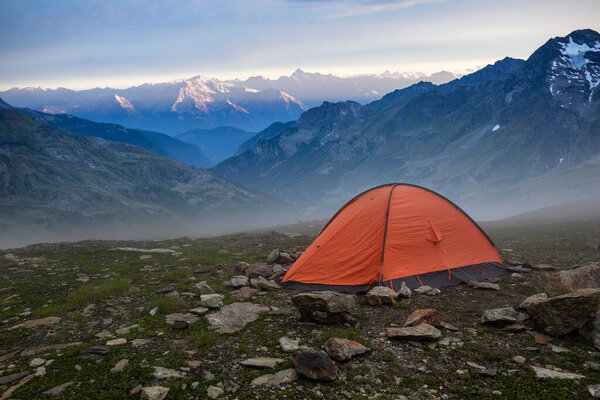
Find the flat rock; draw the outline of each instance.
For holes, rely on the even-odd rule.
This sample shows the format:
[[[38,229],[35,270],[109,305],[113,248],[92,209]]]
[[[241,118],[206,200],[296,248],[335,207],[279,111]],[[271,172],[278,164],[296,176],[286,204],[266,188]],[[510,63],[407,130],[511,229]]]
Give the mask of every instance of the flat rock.
[[[32,367],[38,367],[43,365],[44,364],[46,360],[41,358],[35,358],[31,360],[29,364]]]
[[[29,320],[7,329],[12,330],[20,328],[24,328],[28,329],[31,328],[35,328],[41,326],[53,325],[59,323],[62,319],[59,317],[53,316],[49,316],[44,318],[32,320]]]
[[[127,343],[127,339],[123,338],[116,338],[118,339],[113,339],[106,342],[106,346],[111,346],[122,345]]]
[[[552,336],[556,336],[565,335],[584,326],[588,322],[594,320],[600,307],[600,289],[583,289],[560,296],[553,297],[533,305],[528,308],[528,312],[532,322],[535,327],[542,332]]]
[[[21,355],[23,357],[28,357],[37,354],[54,350],[60,350],[65,348],[78,346],[84,344],[81,342],[72,342],[70,343],[56,344],[27,349],[22,352]],[[7,360],[3,360],[2,363]]]
[[[269,374],[260,376],[251,381],[251,386],[262,386],[271,387],[293,382],[298,379],[298,375],[295,369],[284,369],[286,370],[279,371],[273,374]]]
[[[434,288],[432,289],[425,294],[429,296],[434,296],[440,294],[441,292],[441,290],[437,288]]]
[[[128,365],[129,361],[128,359],[120,359],[110,371],[111,372],[115,373],[123,371],[124,368]]]
[[[81,356],[101,356],[106,354],[109,352],[109,348],[106,346],[102,345],[98,345],[96,346],[91,346],[80,350],[78,354]]]
[[[370,305],[374,305],[391,304],[395,303],[399,295],[398,293],[391,288],[386,286],[376,286],[369,291],[366,295],[366,299]]]
[[[279,342],[280,346],[284,352],[288,353],[292,353],[293,352],[299,348],[299,341],[286,337],[281,337],[280,339],[279,337]]]
[[[167,396],[169,389],[168,387],[158,386],[153,386],[151,387],[142,387],[140,393],[140,400],[164,400]]]
[[[440,331],[433,326],[425,323],[422,323],[416,326],[406,327],[399,328],[397,327],[386,328],[386,335],[390,338],[400,339],[405,340],[436,340],[442,336]]]
[[[192,309],[190,309],[190,313],[191,313],[198,316],[203,315],[209,311],[209,308],[200,306]]]
[[[585,376],[573,373],[555,371],[550,369],[533,366],[531,366],[537,378],[543,378],[566,379],[585,379]]]
[[[170,293],[175,291],[173,287],[169,285],[170,286],[167,286],[160,288],[155,291],[156,294],[165,294]]]
[[[260,276],[254,280],[254,286],[259,289],[264,290],[276,290],[281,288],[281,286],[275,282],[267,279],[261,276]]]
[[[404,326],[405,327],[415,326],[424,323],[429,324],[435,326],[440,326],[441,322],[439,318],[435,309],[417,309],[407,316]]]
[[[260,313],[269,311],[268,307],[246,302],[240,302],[228,305],[224,307],[218,312],[210,314],[206,317],[211,326],[210,329],[214,330],[220,333],[231,333],[236,332],[245,327],[247,323],[252,322],[258,319]]]
[[[421,286],[413,290],[417,294],[425,294],[431,291],[433,288],[429,286],[425,285],[426,286]]]
[[[154,371],[152,374],[155,378],[160,379],[180,378],[185,376],[187,375],[183,372],[168,368],[166,368],[158,366],[153,366]]]
[[[22,378],[28,375],[30,373],[27,371],[23,371],[15,373],[9,375],[3,376],[0,377],[0,385],[2,385],[7,384]]]
[[[330,338],[321,346],[327,353],[332,359],[339,361],[344,361],[348,360],[354,356],[362,354],[371,350],[368,347],[364,346],[358,342],[343,338]]]
[[[207,295],[202,295],[201,294],[200,299],[202,306],[215,309],[217,308],[221,308],[223,306],[223,302],[224,296],[220,294],[205,294]]]
[[[188,324],[192,324],[197,321],[198,321],[199,317],[198,316],[191,313],[181,314],[183,313],[175,313],[165,316],[165,319],[166,323],[173,326],[177,321],[182,321]]]
[[[292,303],[299,309],[302,321],[313,322],[325,324],[331,323],[334,324],[341,324],[351,322],[353,318],[349,315],[355,309],[355,300],[353,296],[331,291],[325,291],[321,292],[308,292],[296,294],[292,298]]]
[[[543,271],[553,271],[557,269],[557,268],[551,265],[547,264],[535,264],[537,265],[532,265],[531,268],[532,270]]]
[[[527,297],[524,301],[520,303],[517,309],[523,310],[527,310],[531,305],[539,303],[547,300],[548,298],[547,294],[545,293],[538,293],[531,296]]]
[[[251,264],[246,271],[246,275],[250,278],[257,278],[258,276],[262,276],[266,278],[270,276],[273,272],[271,266],[265,263],[257,263],[255,264]]]
[[[43,394],[50,395],[58,395],[62,394],[62,392],[70,386],[74,384],[74,382],[70,381],[71,382],[66,382],[60,385],[54,387],[44,392],[43,393]]]
[[[150,342],[150,340],[148,339],[135,339],[131,341],[132,346],[136,348],[143,346]]]
[[[511,307],[506,307],[504,308],[500,308],[484,310],[481,320],[481,324],[496,324],[500,325],[512,323],[516,323],[518,313]]]
[[[252,358],[244,360],[239,364],[246,366],[258,368],[269,368],[274,369],[280,364],[284,362],[283,359],[267,357],[255,357],[257,358]]]
[[[596,288],[600,288],[600,267],[597,263],[584,266],[552,273],[544,275],[544,286],[548,293],[556,294],[575,291],[582,289]]]
[[[314,350],[298,350],[293,353],[292,358],[295,367],[298,373],[310,379],[330,381],[335,379],[337,372],[337,368],[333,362],[325,352]]]
[[[600,384],[593,384],[595,385],[591,385],[587,386],[587,389],[590,394],[592,397],[593,398],[600,398]]]

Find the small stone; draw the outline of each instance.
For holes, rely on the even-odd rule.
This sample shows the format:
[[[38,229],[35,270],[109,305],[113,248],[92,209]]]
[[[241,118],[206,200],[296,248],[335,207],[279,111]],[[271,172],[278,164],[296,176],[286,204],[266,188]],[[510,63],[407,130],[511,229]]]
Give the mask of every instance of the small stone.
[[[220,294],[209,294],[205,295],[201,295],[200,297],[201,305],[210,308],[214,308],[214,309],[223,307],[223,301],[224,296]]]
[[[334,363],[325,352],[313,350],[298,350],[293,353],[292,359],[297,372],[310,379],[331,381],[329,380],[334,380],[337,374],[337,369]]]
[[[497,396],[502,396],[502,392],[498,390],[493,390],[492,393],[492,395]]]
[[[435,309],[418,309],[409,314],[405,321],[404,327],[416,326],[422,323],[426,323],[435,326],[442,325],[440,320]]]
[[[552,352],[557,353],[568,353],[571,351],[568,349],[560,346],[552,345],[551,344],[551,348]]]
[[[235,276],[231,278],[231,286],[235,288],[239,288],[241,287],[248,286],[250,282],[248,277],[243,275],[238,275],[240,276]]]
[[[159,379],[180,378],[185,376],[187,375],[183,372],[172,369],[162,367],[158,366],[153,366],[154,370],[152,374],[155,378]]]
[[[41,377],[45,376],[46,372],[46,368],[43,366],[41,366],[37,368],[35,374],[36,377]]]
[[[207,281],[202,281],[200,282],[199,282],[194,285],[196,292],[200,295],[206,295],[213,294],[215,293],[213,289],[205,282]]]
[[[516,362],[517,363],[522,364],[526,362],[526,358],[522,356],[518,355],[513,357],[512,356],[512,361]]]
[[[322,347],[328,354],[332,358],[338,361],[344,361],[348,360],[354,356],[362,354],[371,350],[367,347],[357,342],[348,339],[340,338],[331,338],[322,345]]]
[[[510,324],[503,327],[502,330],[512,332],[520,332],[526,329],[526,326],[519,324]]]
[[[204,380],[209,381],[214,380],[215,378],[214,374],[209,371],[204,371],[203,378]]]
[[[247,359],[241,362],[241,365],[258,368],[268,368],[275,369],[277,365],[283,363],[284,359],[265,357],[258,357],[256,358]]]
[[[152,316],[156,315],[158,311],[158,307],[156,307],[152,308],[149,312],[149,315]]]
[[[426,295],[430,296],[434,296],[439,294],[441,293],[440,289],[436,288],[433,288],[433,289],[427,292]]]
[[[181,320],[176,320],[172,325],[173,329],[177,329],[180,330],[189,328],[189,324],[185,321]]]
[[[9,328],[7,330],[12,330],[20,328],[24,328],[28,329],[31,328],[35,328],[39,326],[44,326],[58,324],[61,320],[61,318],[53,316],[49,316],[44,318],[33,320],[29,320]]]
[[[161,400],[165,399],[169,391],[169,388],[161,386],[153,386],[151,387],[141,387],[141,393],[140,400]]]
[[[124,368],[128,365],[129,361],[128,359],[122,359],[116,363],[115,366],[109,371],[114,373],[123,371]]]
[[[190,313],[194,314],[199,316],[204,314],[210,310],[206,307],[200,307],[202,306],[198,307],[197,307],[190,310]]]
[[[50,395],[60,395],[65,389],[74,384],[74,382],[70,381],[72,382],[67,382],[60,385],[54,387],[44,392],[43,393],[43,394]]]
[[[148,339],[135,339],[131,341],[132,346],[136,348],[143,346],[151,341]]]
[[[405,281],[402,281],[401,286],[399,292],[398,290],[399,297],[407,298],[411,298],[412,293],[410,288],[407,287]]]
[[[37,367],[41,366],[45,363],[45,359],[39,358],[35,358],[31,360],[29,364],[32,367]]]
[[[527,310],[529,307],[533,305],[547,300],[548,298],[547,294],[545,293],[539,293],[528,297],[522,302],[517,306],[517,309],[523,310]]]
[[[283,271],[283,267],[279,264],[277,264],[272,267],[272,271],[275,273],[282,271]]]
[[[280,252],[279,249],[273,249],[269,254],[267,257],[267,261],[268,263],[272,263],[276,261],[279,257],[280,256]]]
[[[112,333],[109,331],[106,330],[99,332],[94,336],[100,339],[105,339],[113,337]]]
[[[417,294],[425,294],[431,291],[433,288],[429,286],[425,285],[423,286],[421,286],[413,290]]]
[[[236,300],[242,302],[246,301],[251,300],[258,290],[248,287],[242,287],[242,288],[234,292],[233,295]]]
[[[116,339],[110,340],[106,342],[106,346],[111,346],[122,345],[127,343],[127,339],[123,338],[118,338]]]
[[[587,389],[590,394],[593,398],[600,398],[600,384],[593,384],[595,385],[591,385],[587,386]]]
[[[207,397],[210,399],[216,399],[221,396],[224,392],[225,391],[221,388],[216,386],[212,386],[212,385],[207,388]]]
[[[280,285],[273,281],[271,281],[261,276],[260,276],[253,280],[253,285],[257,288],[263,290],[267,290],[267,291],[280,289],[281,287]]]
[[[264,386],[268,387],[277,386],[292,382],[298,380],[298,375],[295,369],[284,369],[286,370],[279,371],[273,374],[269,374],[260,376],[251,381],[251,386]]]
[[[467,284],[474,287],[478,289],[489,290],[500,290],[500,286],[496,284],[489,282],[484,282],[474,281],[472,280],[467,282]]]
[[[142,385],[140,384],[136,386],[128,393],[133,396],[141,392],[142,388]]]
[[[484,311],[481,320],[481,324],[504,324],[513,323],[517,322],[517,312],[511,307],[504,308],[490,309]]]
[[[291,339],[287,337],[281,337],[280,339],[279,337],[279,342],[280,346],[284,352],[289,353],[291,353],[295,351],[299,348],[299,341],[297,340]]]
[[[584,379],[585,376],[573,373],[555,371],[550,369],[533,366],[531,368],[533,369],[537,377],[542,378],[570,379]]]
[[[174,289],[173,287],[169,285],[161,288],[155,291],[156,294],[165,294],[170,293],[174,291]]]

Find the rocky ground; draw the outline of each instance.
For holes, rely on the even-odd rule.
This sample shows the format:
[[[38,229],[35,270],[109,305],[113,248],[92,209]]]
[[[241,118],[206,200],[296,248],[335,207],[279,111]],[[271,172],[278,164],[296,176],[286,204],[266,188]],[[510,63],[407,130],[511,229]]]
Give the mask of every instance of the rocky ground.
[[[526,398],[535,399],[591,399],[595,384],[600,384],[600,353],[593,344],[594,327],[587,321],[587,339],[578,328],[598,302],[596,291],[586,292],[556,312],[556,301],[521,310],[516,309],[529,295],[544,292],[551,297],[583,287],[599,286],[598,273],[600,225],[595,223],[549,225],[483,226],[508,258],[535,267],[509,273],[481,287],[465,284],[441,290],[440,294],[402,297],[387,305],[358,296],[331,299],[340,309],[315,308],[316,303],[292,297],[299,293],[278,288],[273,280],[311,241],[319,226],[298,227],[304,234],[265,232],[239,234],[213,238],[134,242],[93,241],[39,245],[0,251],[0,388],[1,398],[28,399],[39,398],[152,399],[225,398],[338,399],[369,398],[392,399]],[[298,307],[314,307],[301,316],[336,319],[336,325],[302,321]],[[550,326],[543,326],[543,316],[553,315]],[[501,319],[494,324],[481,323],[483,319]],[[512,307],[514,311],[484,311]],[[409,316],[409,331],[403,328]]]

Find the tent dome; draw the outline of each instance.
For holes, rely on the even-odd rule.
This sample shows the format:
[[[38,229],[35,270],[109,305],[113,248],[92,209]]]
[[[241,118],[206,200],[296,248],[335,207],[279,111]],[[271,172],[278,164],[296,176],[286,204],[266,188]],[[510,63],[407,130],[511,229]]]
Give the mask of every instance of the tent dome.
[[[363,292],[375,285],[386,285],[398,290],[403,280],[411,288],[427,285],[434,287],[450,286],[468,280],[481,280],[500,275],[506,272],[506,264],[489,237],[470,217],[451,201],[428,189],[415,185],[398,183],[379,186],[361,193],[341,208],[330,220],[317,238],[287,272],[281,281],[286,287],[309,290],[334,290],[350,292]]]

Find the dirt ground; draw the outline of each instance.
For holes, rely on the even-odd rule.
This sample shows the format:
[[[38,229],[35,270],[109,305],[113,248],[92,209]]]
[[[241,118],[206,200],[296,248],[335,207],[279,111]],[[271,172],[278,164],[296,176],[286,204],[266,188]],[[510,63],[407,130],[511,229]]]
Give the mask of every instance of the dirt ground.
[[[484,309],[517,305],[529,295],[543,291],[546,271],[503,275],[498,281],[500,291],[478,290],[464,284],[442,290],[438,296],[416,296],[389,306],[371,307],[358,295],[353,326],[323,325],[300,322],[290,299],[295,292],[281,289],[253,298],[252,302],[267,305],[280,312],[266,312],[239,332],[223,335],[208,329],[209,325],[204,316],[185,330],[176,330],[165,322],[165,315],[197,307],[200,299],[185,294],[195,292],[194,285],[204,280],[217,292],[225,295],[224,304],[233,304],[232,289],[222,283],[236,274],[237,262],[264,262],[271,249],[287,251],[303,250],[310,244],[322,223],[277,228],[278,232],[256,232],[201,239],[185,238],[161,241],[92,241],[39,245],[0,251],[0,380],[22,371],[22,377],[0,384],[1,393],[37,370],[31,363],[35,357],[45,360],[43,376],[33,377],[13,392],[11,398],[117,399],[141,397],[129,392],[138,385],[169,387],[168,399],[205,399],[208,386],[220,386],[228,399],[302,399],[313,398],[336,399],[370,398],[389,399],[465,399],[590,399],[587,386],[600,383],[600,353],[586,340],[575,334],[554,339],[548,344],[537,343],[529,330],[513,333],[479,323]],[[600,224],[594,221],[577,223],[500,225],[488,224],[483,226],[507,258],[536,264],[547,263],[560,268],[600,261],[600,252],[587,243],[600,236]],[[372,350],[338,365],[338,377],[330,383],[304,379],[271,388],[250,386],[252,379],[274,371],[255,369],[239,365],[245,358],[261,356],[285,359],[277,370],[293,368],[290,354],[282,351],[277,340],[284,336],[299,339],[301,345],[318,348],[330,337],[354,339]],[[407,315],[418,308],[436,308],[439,318],[457,327],[458,331],[443,330],[442,342],[420,343],[390,340],[383,333],[388,326],[402,326]],[[586,376],[580,380],[537,379],[530,366],[551,367]],[[126,338],[128,343],[109,347],[106,353],[83,358],[80,351],[116,338]],[[10,329],[22,322],[51,316],[61,318],[55,324]],[[178,370],[182,376],[162,380],[153,376],[154,366]],[[115,248],[171,249],[176,253],[142,253]],[[42,393],[67,382],[73,382],[56,396]],[[171,286],[180,296],[155,293],[164,286]],[[494,376],[483,376],[475,365],[498,371]],[[122,358],[129,361],[121,372],[110,372]],[[564,347],[570,352],[556,353],[550,346]],[[522,364],[511,360],[514,355],[526,358]],[[137,348],[134,339],[149,340]],[[106,331],[113,337],[100,338],[97,334]],[[159,311],[153,317],[148,312],[157,306]]]

